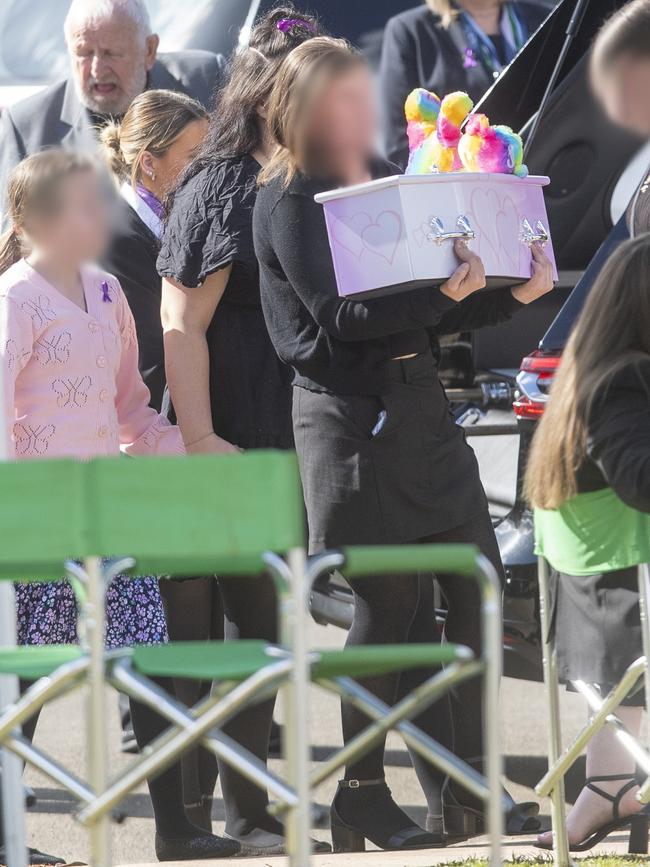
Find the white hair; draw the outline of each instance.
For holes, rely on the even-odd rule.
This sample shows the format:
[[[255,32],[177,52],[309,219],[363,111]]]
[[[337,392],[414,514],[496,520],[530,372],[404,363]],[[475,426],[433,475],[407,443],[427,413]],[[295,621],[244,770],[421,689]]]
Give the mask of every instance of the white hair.
[[[64,32],[67,40],[69,41],[73,26],[81,24],[95,24],[110,18],[115,11],[121,11],[130,17],[144,38],[148,37],[152,32],[150,17],[144,0],[72,0],[64,24]]]

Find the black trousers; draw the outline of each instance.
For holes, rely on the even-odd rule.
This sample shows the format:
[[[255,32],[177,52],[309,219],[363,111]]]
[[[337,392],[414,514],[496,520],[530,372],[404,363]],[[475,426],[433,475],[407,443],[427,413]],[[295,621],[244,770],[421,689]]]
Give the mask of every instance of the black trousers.
[[[447,542],[476,544],[502,573],[502,566],[474,454],[453,418],[431,353],[389,364],[390,386],[383,395],[343,395],[294,389],[294,432],[308,517],[311,552],[342,545]],[[431,575],[390,575],[351,581],[355,599],[355,614],[348,645],[440,641],[435,619],[433,586]],[[416,720],[422,729],[467,759],[482,757],[481,689],[478,680],[458,688],[451,702],[439,702]],[[474,580],[439,574],[438,579],[448,605],[446,639],[480,650],[480,592]],[[389,705],[431,674],[430,670],[370,678],[364,684]],[[432,813],[439,811],[440,779],[432,768],[413,754],[412,758]],[[383,775],[383,743],[373,753],[346,770],[349,778],[372,779]],[[344,739],[349,740],[368,723],[364,716],[346,705],[343,709]]]

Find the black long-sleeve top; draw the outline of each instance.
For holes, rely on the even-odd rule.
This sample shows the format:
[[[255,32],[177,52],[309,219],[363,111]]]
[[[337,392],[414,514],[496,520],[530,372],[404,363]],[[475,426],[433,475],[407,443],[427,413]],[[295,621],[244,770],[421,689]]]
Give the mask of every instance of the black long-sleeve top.
[[[588,421],[587,459],[582,462],[577,474],[578,490],[584,492],[610,487],[628,506],[650,514],[650,356],[628,363],[614,374],[593,402]]]
[[[166,381],[164,359],[163,334],[160,312],[162,282],[156,268],[156,260],[159,249],[159,241],[139,217],[135,210],[120,199],[119,203],[120,213],[112,243],[102,262],[106,269],[117,277],[125,293],[135,320],[139,350],[139,367],[144,381],[149,389],[151,397],[150,404],[160,412]]]
[[[474,329],[506,320],[522,306],[507,289],[472,295],[458,305],[434,287],[416,289],[400,294],[362,300],[339,298],[322,205],[314,202],[314,195],[335,185],[297,174],[286,187],[279,177],[262,187],[258,193],[253,220],[255,248],[260,267],[261,300],[269,332],[279,357],[294,368],[294,383],[313,390],[325,390],[341,394],[381,394],[388,388],[387,365],[392,358],[433,349],[435,355],[440,351],[436,335]],[[394,173],[394,167],[382,163],[374,173],[377,178]]]

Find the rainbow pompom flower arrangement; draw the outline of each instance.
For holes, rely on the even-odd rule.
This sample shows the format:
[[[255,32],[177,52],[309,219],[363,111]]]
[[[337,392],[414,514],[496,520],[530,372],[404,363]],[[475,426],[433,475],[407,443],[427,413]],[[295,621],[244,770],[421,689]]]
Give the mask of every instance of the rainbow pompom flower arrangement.
[[[529,172],[523,161],[523,145],[521,137],[506,125],[491,126],[487,117],[483,114],[470,115],[474,103],[466,93],[458,91],[445,96],[442,100],[434,93],[419,87],[410,93],[405,102],[405,112],[410,155],[406,175],[465,171],[470,172],[510,174],[524,178]]]

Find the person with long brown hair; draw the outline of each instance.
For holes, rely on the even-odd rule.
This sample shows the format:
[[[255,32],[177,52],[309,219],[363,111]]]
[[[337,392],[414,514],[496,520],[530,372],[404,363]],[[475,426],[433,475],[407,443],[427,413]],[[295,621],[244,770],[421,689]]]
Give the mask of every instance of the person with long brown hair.
[[[650,235],[644,234],[621,245],[608,261],[594,285],[568,343],[531,447],[526,477],[526,493],[535,510],[537,548],[553,567],[554,607],[552,618],[560,678],[598,685],[604,695],[619,681],[628,665],[642,654],[636,565],[650,562],[650,283]],[[634,796],[638,789],[634,760],[607,726],[587,745],[587,783],[566,819],[571,849],[589,849],[609,832],[629,824],[631,816],[643,809]],[[637,692],[616,712],[631,733],[640,731],[643,695]],[[540,845],[551,848],[550,832],[540,837]]]
[[[266,127],[266,103],[280,63],[291,50],[319,32],[317,20],[286,4],[270,11],[253,28],[248,45],[235,53],[228,81],[218,96],[206,141],[171,195],[157,267],[163,278],[162,315],[171,418],[178,420],[189,453],[236,453],[242,448],[292,448],[290,370],[278,360],[268,335],[260,303],[258,268],[252,240],[252,215],[257,189],[257,175],[274,149]],[[192,597],[181,583],[166,598],[176,611],[177,638],[184,617],[183,638],[219,638],[225,609],[225,640],[252,639],[276,640],[276,595],[270,578],[232,578],[222,575],[191,584]],[[225,764],[219,770],[226,811],[226,833],[241,842],[243,854],[266,855],[284,852],[283,825],[267,814],[268,795]],[[265,761],[268,755],[273,704],[272,700],[238,715],[226,728],[229,734]],[[212,795],[214,776],[204,782],[204,798]],[[202,761],[201,773],[210,778],[210,765]],[[329,849],[328,844],[315,843],[317,850]]]
[[[545,5],[534,0],[427,0],[415,8],[402,12],[389,20],[384,31],[380,72],[380,90],[382,98],[384,143],[387,157],[404,168],[408,157],[408,146],[404,121],[404,101],[413,88],[423,87],[442,96],[455,91],[466,91],[476,102],[489,89],[504,67],[509,63],[548,14],[549,10]]]
[[[522,286],[474,294],[486,284],[482,263],[469,247],[456,243],[458,267],[445,283],[368,300],[342,299],[338,294],[322,206],[314,201],[315,193],[396,173],[394,167],[374,157],[376,133],[372,79],[363,58],[344,41],[320,37],[295,48],[283,63],[268,104],[268,125],[279,147],[263,171],[254,214],[255,247],[260,265],[262,302],[270,334],[279,357],[294,368],[293,423],[308,518],[311,552],[347,544],[394,544],[419,542],[474,542],[501,572],[499,554],[474,454],[452,417],[438,376],[439,334],[500,322],[553,287],[550,262],[541,248],[534,248],[533,277]],[[384,780],[383,743],[347,768],[331,809],[334,848],[343,852],[363,849],[365,838],[384,849],[422,848],[444,844],[440,775],[417,755],[411,756],[428,803],[427,831],[417,825],[396,805]],[[354,580],[354,621],[347,640],[349,645],[437,640],[431,576],[393,576]],[[448,600],[447,638],[477,649],[480,644],[480,598],[472,582],[441,574],[438,578]],[[460,688],[454,706],[455,750],[481,768],[482,738],[480,684]],[[466,835],[482,828],[482,805],[451,785],[445,795],[445,820],[451,834]],[[366,685],[388,705],[428,674],[419,671],[413,679],[392,675],[370,678]],[[363,714],[346,703],[343,708],[343,730],[346,743],[368,724]],[[423,730],[438,735],[446,710],[437,706],[417,720]],[[529,816],[513,805],[513,820],[520,831]]]

